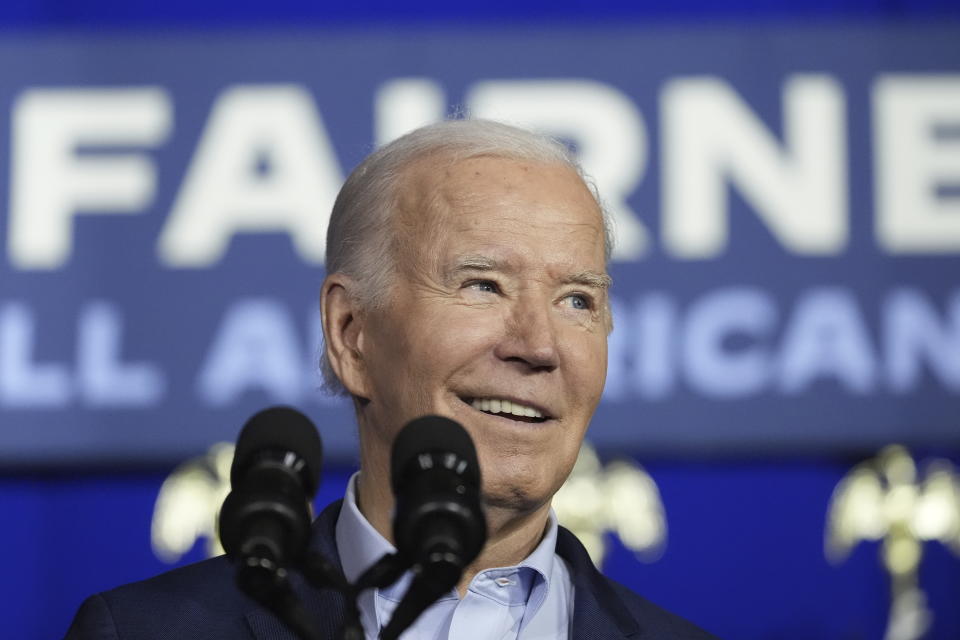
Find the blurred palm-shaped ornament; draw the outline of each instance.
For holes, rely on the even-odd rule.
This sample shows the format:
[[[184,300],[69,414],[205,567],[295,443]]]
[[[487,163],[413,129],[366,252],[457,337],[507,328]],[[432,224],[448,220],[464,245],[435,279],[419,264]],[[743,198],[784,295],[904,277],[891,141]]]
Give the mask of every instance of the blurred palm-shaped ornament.
[[[653,562],[661,557],[666,544],[667,528],[663,505],[656,484],[643,468],[632,462],[618,460],[602,466],[595,451],[588,443],[584,443],[571,474],[553,499],[553,507],[561,524],[572,531],[585,546],[595,564],[600,567],[606,552],[605,534],[609,531],[617,535],[625,546],[633,551],[642,561]]]
[[[206,553],[210,557],[224,553],[217,532],[216,524],[219,510],[230,489],[230,469],[233,459],[234,445],[230,443],[215,443],[208,451],[206,455],[188,460],[178,466],[162,484],[155,504],[152,525],[151,540],[155,555],[165,562],[172,563],[178,560],[193,547],[199,537],[206,539]]]
[[[916,640],[922,637],[932,622],[932,613],[927,609],[925,595],[919,586],[918,573],[925,541],[936,540],[948,546],[955,554],[960,555],[960,476],[948,460],[932,460],[926,467],[923,481],[919,480],[915,462],[903,446],[892,445],[883,449],[877,457],[857,465],[843,478],[834,491],[829,507],[825,541],[825,555],[834,564],[843,561],[860,541],[882,541],[880,552],[883,565],[890,575],[892,600],[886,640]]]

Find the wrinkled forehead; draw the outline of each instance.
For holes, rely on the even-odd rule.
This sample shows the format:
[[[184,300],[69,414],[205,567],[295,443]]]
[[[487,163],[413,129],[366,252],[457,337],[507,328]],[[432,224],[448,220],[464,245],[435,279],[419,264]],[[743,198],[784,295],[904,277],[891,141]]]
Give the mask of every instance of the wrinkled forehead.
[[[587,219],[596,223],[598,229],[602,229],[603,222],[600,208],[590,190],[576,171],[565,164],[546,164],[540,161],[496,156],[479,156],[457,159],[442,154],[420,159],[408,166],[398,181],[394,197],[395,207],[393,216],[394,230],[404,243],[432,245],[439,239],[459,227],[452,218],[458,215],[496,207],[499,201],[509,198],[513,193],[527,188],[533,174],[550,173],[563,183],[564,191],[570,193],[571,206],[587,212]]]

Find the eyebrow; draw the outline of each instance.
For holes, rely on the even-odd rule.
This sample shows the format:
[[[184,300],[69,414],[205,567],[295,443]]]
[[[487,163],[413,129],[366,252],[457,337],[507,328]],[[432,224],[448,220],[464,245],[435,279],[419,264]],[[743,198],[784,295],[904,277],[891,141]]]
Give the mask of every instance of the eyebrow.
[[[500,262],[485,256],[477,254],[471,254],[459,258],[455,263],[452,270],[455,273],[466,271],[485,271],[502,270],[502,265]]]
[[[605,290],[609,289],[612,284],[612,278],[608,274],[591,271],[583,271],[564,278],[563,284],[579,284]]]
[[[507,271],[502,262],[480,254],[471,254],[458,258],[453,266],[452,273],[457,274],[466,271]],[[585,270],[567,276],[562,280],[562,284],[577,284],[605,290],[609,289],[612,284],[612,278],[607,274],[589,270]]]

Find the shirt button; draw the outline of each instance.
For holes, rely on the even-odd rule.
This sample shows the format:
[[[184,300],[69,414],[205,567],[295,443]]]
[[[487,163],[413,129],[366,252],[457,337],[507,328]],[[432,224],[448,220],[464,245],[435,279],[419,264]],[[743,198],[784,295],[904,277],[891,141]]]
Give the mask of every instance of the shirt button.
[[[495,579],[496,584],[501,587],[513,586],[514,581],[509,578],[505,577],[501,577]]]

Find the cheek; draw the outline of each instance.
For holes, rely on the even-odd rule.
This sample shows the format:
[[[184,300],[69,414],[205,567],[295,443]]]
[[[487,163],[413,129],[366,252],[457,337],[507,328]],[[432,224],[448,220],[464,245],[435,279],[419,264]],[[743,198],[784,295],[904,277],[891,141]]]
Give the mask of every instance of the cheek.
[[[454,313],[438,318],[421,332],[422,342],[419,349],[427,358],[440,359],[461,360],[491,349],[503,333],[503,321],[493,310],[464,309],[465,313]]]
[[[384,323],[375,327],[376,331],[371,331],[368,339],[364,356],[368,379],[372,381],[371,395],[376,405],[390,411],[396,411],[411,394],[412,388],[411,382],[423,374],[417,370],[422,368],[426,362],[425,356],[416,353],[416,342],[411,330],[415,325],[405,327],[399,323]]]
[[[409,418],[439,410],[438,402],[442,402],[451,385],[462,378],[470,378],[482,372],[487,361],[485,356],[490,350],[492,332],[489,323],[478,322],[476,317],[461,318],[446,316],[441,319],[421,317],[419,321],[412,320],[405,334],[393,336],[393,345],[382,345],[387,348],[378,355],[377,362],[380,372],[377,376],[379,390],[385,403],[390,405],[396,413]]]
[[[569,363],[567,369],[572,385],[579,395],[587,399],[594,399],[598,400],[605,382],[607,367],[607,345],[606,336],[580,332],[577,336],[568,336],[567,358]]]

